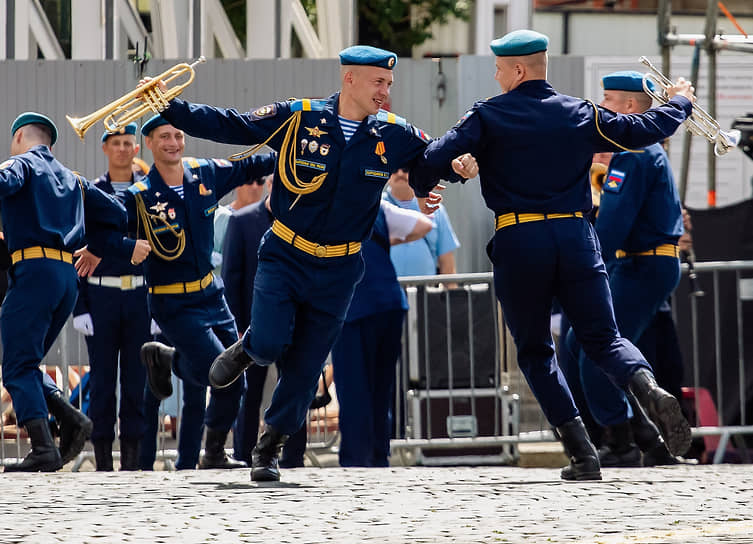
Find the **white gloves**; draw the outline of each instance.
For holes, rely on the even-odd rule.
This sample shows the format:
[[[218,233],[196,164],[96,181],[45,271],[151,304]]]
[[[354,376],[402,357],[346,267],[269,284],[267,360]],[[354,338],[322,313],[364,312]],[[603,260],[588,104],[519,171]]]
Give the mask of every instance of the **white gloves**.
[[[156,336],[156,335],[160,335],[162,331],[161,330],[159,326],[154,319],[152,319],[150,325],[150,334]]]
[[[90,313],[86,313],[73,317],[73,325],[74,329],[78,331],[85,336],[91,336],[94,334],[94,330],[92,318]]]

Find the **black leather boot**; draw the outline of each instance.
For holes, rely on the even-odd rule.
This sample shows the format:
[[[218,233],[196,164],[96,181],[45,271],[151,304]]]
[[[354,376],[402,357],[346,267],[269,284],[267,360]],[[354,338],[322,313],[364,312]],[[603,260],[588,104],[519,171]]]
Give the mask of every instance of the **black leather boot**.
[[[228,432],[207,427],[206,429],[205,450],[199,464],[199,469],[228,469],[247,468],[246,462],[237,460],[230,458],[226,455],[224,447]]]
[[[93,422],[84,414],[72,405],[61,392],[57,391],[46,398],[48,410],[55,418],[59,424],[60,436],[59,448],[63,464],[70,462],[82,451],[86,442],[92,434]]]
[[[599,460],[602,467],[637,467],[641,466],[641,451],[635,443],[633,438],[630,420],[624,422],[606,427],[605,444],[598,451]]]
[[[209,381],[211,386],[219,389],[227,387],[234,383],[253,362],[252,358],[244,351],[242,344],[242,340],[238,340],[216,358],[210,368],[209,375]]]
[[[63,465],[62,459],[60,453],[53,440],[47,418],[40,418],[27,421],[24,425],[31,441],[31,450],[21,463],[6,465],[4,469],[5,472],[53,472],[59,470]]]
[[[172,360],[176,349],[159,342],[145,342],[141,348],[140,354],[141,360],[146,368],[149,387],[154,395],[159,400],[163,400],[171,395],[173,390],[171,378],[172,372]]]
[[[565,480],[602,480],[598,454],[588,435],[582,420],[579,416],[556,428],[556,433],[561,440],[566,453],[570,459],[570,464],[561,470],[561,478]]]
[[[120,438],[120,471],[135,471],[139,470],[139,459],[140,441],[137,439],[126,439]]]
[[[97,441],[93,442],[94,447],[96,471],[113,471],[112,441],[107,440]]]
[[[283,435],[270,426],[266,426],[264,430],[252,452],[252,462],[251,481],[280,481],[280,475],[278,461],[281,451],[289,435]]]
[[[691,434],[690,427],[681,410],[680,405],[676,398],[662,388],[658,386],[652,373],[648,370],[642,368],[633,374],[630,381],[629,387],[648,416],[656,425],[665,441],[669,452],[675,455],[682,455],[689,449],[691,442]]]

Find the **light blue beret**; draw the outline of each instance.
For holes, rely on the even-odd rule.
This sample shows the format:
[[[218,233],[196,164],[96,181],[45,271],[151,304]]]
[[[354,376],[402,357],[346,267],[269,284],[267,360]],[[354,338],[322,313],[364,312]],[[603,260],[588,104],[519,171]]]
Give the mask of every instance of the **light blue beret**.
[[[358,45],[346,48],[339,53],[340,65],[357,65],[374,66],[392,70],[396,66],[398,59],[395,53],[382,49],[370,46]]]
[[[602,78],[602,85],[605,90],[613,90],[635,92],[644,92],[643,83],[643,74],[636,71],[619,71],[608,74]],[[648,85],[652,92],[655,88],[653,82],[649,80]]]
[[[134,135],[137,133],[138,127],[137,123],[133,122],[112,133],[105,131],[102,136],[101,141],[104,143],[110,136],[119,135]]]
[[[157,114],[152,117],[145,123],[143,125],[141,129],[141,133],[145,136],[149,136],[152,131],[156,128],[160,126],[169,124],[170,123],[159,114]]]
[[[523,56],[545,51],[548,49],[549,40],[546,35],[530,30],[525,29],[514,31],[494,40],[490,43],[490,47],[493,53],[497,56]]]
[[[44,115],[36,112],[24,112],[17,117],[12,124],[11,129],[11,136],[13,136],[18,129],[26,125],[33,124],[40,124],[48,127],[51,131],[51,145],[54,145],[57,139],[58,135],[57,127],[51,119]]]

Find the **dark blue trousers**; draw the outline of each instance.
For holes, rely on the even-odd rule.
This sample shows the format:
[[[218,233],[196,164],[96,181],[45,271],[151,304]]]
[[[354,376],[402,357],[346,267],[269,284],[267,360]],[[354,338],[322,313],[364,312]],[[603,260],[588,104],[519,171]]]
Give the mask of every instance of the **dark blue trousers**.
[[[145,383],[145,370],[140,361],[140,347],[150,338],[149,331],[150,319],[147,306],[147,287],[126,291],[116,288],[88,285],[88,307],[94,326],[94,335],[86,338],[91,369],[90,382],[91,389],[89,410],[88,414],[94,424],[91,441],[113,441],[115,436],[116,408],[116,385],[120,366],[120,439],[139,440],[143,433],[143,394]]]
[[[638,256],[614,260],[609,267],[609,284],[611,289],[616,320],[620,333],[632,342],[637,343],[656,316],[658,310],[674,290],[679,282],[680,272],[679,259],[667,256]],[[628,420],[632,415],[632,410],[623,390],[615,386],[604,373],[585,353],[581,352],[579,357],[580,375],[586,400],[594,419],[601,425],[614,425]]]
[[[294,434],[304,423],[306,414],[315,395],[320,374],[329,353],[340,331],[357,282],[362,278],[364,266],[361,254],[331,258],[317,258],[296,249],[269,232],[265,236],[259,251],[259,264],[255,278],[250,327],[243,336],[243,348],[252,356],[258,365],[268,365],[277,362],[280,376],[270,406],[265,413],[265,422],[283,434]]]
[[[0,330],[3,346],[3,381],[12,399],[18,423],[22,425],[29,420],[49,417],[45,398],[58,389],[51,380],[44,380],[39,367],[41,361],[52,345],[73,310],[78,294],[77,274],[73,266],[62,261],[41,258],[21,261],[12,267],[9,272],[10,285],[0,312]]]
[[[200,453],[203,430],[202,423],[213,429],[229,432],[238,411],[241,396],[245,387],[245,380],[238,380],[228,388],[211,390],[209,403],[204,412],[206,389],[209,385],[208,377],[209,369],[214,359],[238,338],[234,320],[225,301],[222,290],[215,282],[205,290],[196,293],[169,295],[149,295],[149,310],[169,343],[177,349],[173,362],[173,371],[184,383],[184,406],[179,449],[186,456],[179,456],[176,468],[195,468]],[[193,407],[186,413],[186,403]],[[201,389],[201,394],[193,394]]]
[[[405,313],[401,308],[368,316],[344,325],[341,334],[332,350],[332,358],[339,405],[339,426],[341,437],[339,460],[341,466],[387,467],[389,463],[392,412],[397,362],[401,349],[402,326]]]
[[[259,432],[260,410],[263,398],[263,392],[269,366],[252,365],[245,371],[247,387],[241,401],[241,406],[233,428],[233,443],[235,459],[246,461],[250,466],[251,462],[251,453],[256,444]],[[304,458],[307,441],[307,431],[305,425],[289,437],[283,449],[279,463],[282,468],[304,467]]]
[[[489,250],[494,266],[495,290],[518,351],[518,363],[550,424],[557,427],[578,415],[566,381],[557,364],[550,328],[552,300],[556,296],[572,324],[576,337],[589,357],[620,387],[626,387],[633,373],[642,368],[650,368],[638,349],[619,334],[615,320],[607,276],[595,231],[586,219],[565,218],[519,224],[500,229],[496,232]]]

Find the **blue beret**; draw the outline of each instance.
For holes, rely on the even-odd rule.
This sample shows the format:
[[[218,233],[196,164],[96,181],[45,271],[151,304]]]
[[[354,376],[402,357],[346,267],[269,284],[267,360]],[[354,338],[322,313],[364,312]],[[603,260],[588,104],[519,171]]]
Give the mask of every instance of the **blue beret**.
[[[492,41],[490,47],[493,53],[497,56],[523,56],[545,51],[548,49],[549,40],[546,35],[530,30],[517,30],[507,34],[502,37]]]
[[[356,45],[342,50],[339,55],[341,65],[360,65],[375,66],[392,70],[396,65],[398,60],[396,53],[370,46]]]
[[[133,122],[112,133],[105,131],[102,136],[101,141],[104,143],[110,136],[119,135],[134,135],[137,133],[138,127],[137,123]]]
[[[24,112],[18,116],[12,124],[11,129],[11,136],[13,136],[18,129],[26,125],[33,124],[40,124],[48,127],[51,131],[51,145],[54,145],[57,139],[58,135],[57,127],[51,119],[44,115],[34,112]]]
[[[605,90],[613,90],[635,92],[644,92],[643,83],[643,74],[636,71],[619,71],[608,74],[602,78],[602,85]],[[648,85],[653,92],[655,88],[653,82],[649,80]]]
[[[160,126],[169,124],[170,123],[159,114],[157,114],[152,117],[145,123],[142,125],[141,132],[144,136],[149,136],[152,131],[156,128]]]

